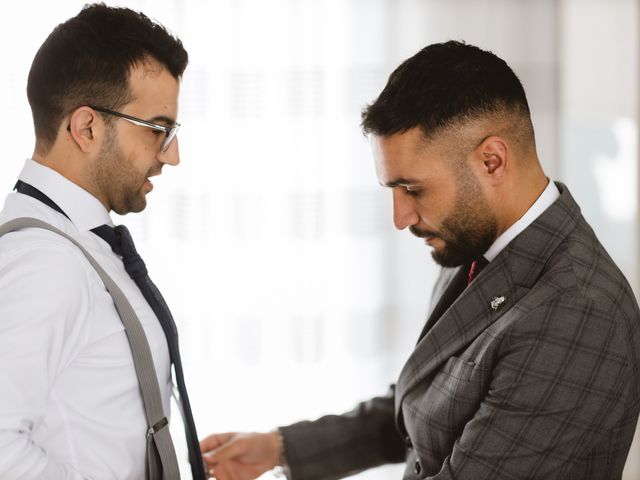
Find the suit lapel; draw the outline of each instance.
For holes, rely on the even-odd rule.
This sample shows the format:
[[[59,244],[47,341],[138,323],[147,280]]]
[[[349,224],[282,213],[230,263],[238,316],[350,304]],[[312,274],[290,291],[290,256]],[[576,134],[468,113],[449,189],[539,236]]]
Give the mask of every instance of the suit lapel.
[[[434,287],[433,297],[437,299],[430,312],[424,327],[418,339],[418,344],[434,324],[458,298],[467,286],[468,280],[468,267],[467,265],[456,268],[443,270]]]
[[[581,216],[579,208],[564,185],[556,182],[561,194],[560,198],[509,244],[456,299],[455,293],[460,289],[462,268],[447,273],[449,280],[438,281],[434,290],[437,300],[415,349],[404,366],[397,382],[395,399],[397,415],[401,416],[400,406],[407,393],[420,382],[429,382],[430,378],[445,361],[458,354],[489,326],[516,305],[537,282],[549,257],[572,230]]]
[[[439,301],[431,314],[421,338],[402,370],[397,383],[396,400],[397,412],[405,395],[417,384],[429,378],[445,361],[454,356],[490,325],[505,313],[526,293],[526,289],[518,288],[512,280],[506,259],[502,258],[490,263],[476,279],[448,306],[446,301]],[[454,277],[444,295],[452,294],[459,287],[460,277],[467,275],[462,267]],[[504,301],[494,310],[491,305],[492,299],[504,297]]]

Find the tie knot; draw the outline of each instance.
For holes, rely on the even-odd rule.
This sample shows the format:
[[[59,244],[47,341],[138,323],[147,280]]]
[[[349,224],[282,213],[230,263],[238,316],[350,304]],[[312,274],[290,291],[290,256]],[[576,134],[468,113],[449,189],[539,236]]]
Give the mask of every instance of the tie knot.
[[[112,250],[117,254],[122,256],[122,251],[120,241],[120,235],[117,233],[116,228],[110,226],[110,225],[105,224],[90,230],[95,234],[101,238],[108,243]]]
[[[119,245],[125,269],[130,276],[135,279],[136,278],[147,275],[147,270],[143,260],[137,251],[131,235],[128,229],[123,225],[119,225],[114,228],[114,231],[119,240]]]
[[[114,227],[107,225],[102,225],[91,230],[109,244],[114,252],[122,257],[123,263],[126,271],[134,279],[142,276],[147,275],[147,270],[143,260],[137,252],[132,238],[130,233],[126,227],[122,225]]]

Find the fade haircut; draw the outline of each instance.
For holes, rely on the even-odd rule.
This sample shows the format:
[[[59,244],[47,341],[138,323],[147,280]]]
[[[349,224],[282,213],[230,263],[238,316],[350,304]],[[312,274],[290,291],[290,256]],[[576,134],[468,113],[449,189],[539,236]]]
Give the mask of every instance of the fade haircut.
[[[419,127],[427,139],[431,138],[452,127],[488,117],[494,117],[507,120],[520,136],[525,135],[527,144],[533,140],[533,129],[531,124],[529,107],[522,84],[506,62],[490,52],[462,42],[450,41],[427,46],[412,57],[404,61],[390,76],[387,84],[377,99],[362,111],[362,128],[364,133],[385,137]]]
[[[130,9],[109,7],[101,3],[85,6],[78,15],[57,26],[46,39],[35,56],[28,76],[27,95],[31,107],[38,148],[46,152],[54,144],[62,119],[80,106],[95,105],[115,110],[132,101],[129,86],[130,68],[151,58],[163,65],[175,79],[180,79],[188,62],[188,55],[180,40],[169,34],[163,26],[151,20],[144,14]]]

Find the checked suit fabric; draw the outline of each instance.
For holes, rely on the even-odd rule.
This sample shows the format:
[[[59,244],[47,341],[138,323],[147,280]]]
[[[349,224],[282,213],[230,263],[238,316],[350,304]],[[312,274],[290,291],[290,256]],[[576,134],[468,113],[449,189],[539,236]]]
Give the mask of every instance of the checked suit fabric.
[[[346,414],[325,416],[313,422],[301,422],[281,428],[288,463],[295,480],[336,479],[387,462],[406,462],[404,480],[432,479],[437,480],[620,480],[640,412],[640,311],[628,282],[595,236],[566,187],[557,182],[561,197],[503,249],[462,293],[454,294],[456,278],[463,282],[468,271],[444,269],[436,284],[423,334],[388,394],[365,402]]]

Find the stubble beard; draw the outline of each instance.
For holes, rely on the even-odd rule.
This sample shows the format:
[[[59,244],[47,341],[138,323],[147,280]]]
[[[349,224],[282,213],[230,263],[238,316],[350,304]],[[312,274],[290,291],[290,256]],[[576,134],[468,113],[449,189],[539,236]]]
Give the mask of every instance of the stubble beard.
[[[438,232],[424,232],[414,227],[409,228],[414,235],[424,238],[431,236],[440,238],[445,245],[439,250],[434,249],[431,253],[432,257],[437,264],[444,267],[455,267],[468,264],[477,259],[489,249],[497,237],[497,221],[487,201],[483,195],[477,180],[469,174],[458,183],[459,192],[455,201],[453,211],[444,219]]]
[[[147,177],[140,179],[139,173],[133,168],[120,147],[114,127],[108,127],[106,136],[99,152],[99,160],[95,163],[94,176],[95,180],[100,190],[106,193],[110,208],[119,215],[124,215],[132,212],[136,213],[142,211],[146,206],[146,198],[142,191],[142,187]]]

